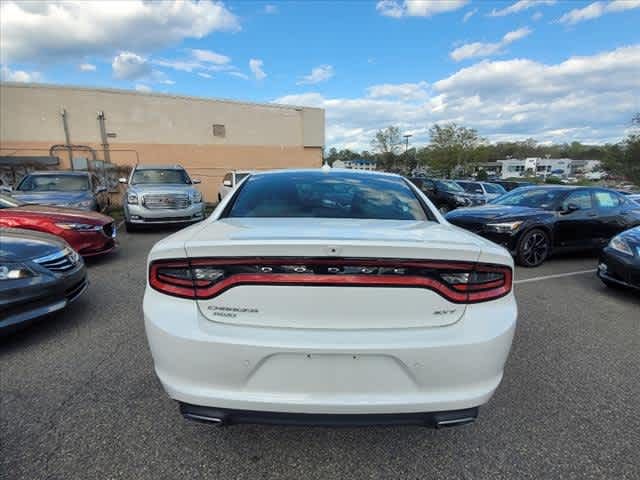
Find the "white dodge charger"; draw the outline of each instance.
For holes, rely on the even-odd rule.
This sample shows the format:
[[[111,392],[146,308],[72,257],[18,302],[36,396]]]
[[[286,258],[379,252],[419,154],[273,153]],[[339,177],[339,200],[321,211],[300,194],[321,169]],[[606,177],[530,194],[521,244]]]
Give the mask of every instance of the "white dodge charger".
[[[399,175],[324,169],[253,173],[226,196],[208,220],[168,236],[153,247],[148,260],[148,281],[143,304],[145,324],[156,372],[166,392],[179,403],[182,414],[187,418],[219,424],[262,423],[330,425],[418,424],[436,427],[471,423],[499,385],[516,326],[517,308],[512,289],[513,261],[506,249],[447,223],[418,188]]]

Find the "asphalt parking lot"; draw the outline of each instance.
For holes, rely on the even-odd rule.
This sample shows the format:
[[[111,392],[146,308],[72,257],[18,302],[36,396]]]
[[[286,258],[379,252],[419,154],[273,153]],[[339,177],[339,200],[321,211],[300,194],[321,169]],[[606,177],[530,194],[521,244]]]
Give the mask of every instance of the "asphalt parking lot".
[[[592,255],[553,259],[538,269],[516,270],[516,291],[520,312],[518,330],[501,387],[473,425],[441,430],[410,427],[347,429],[260,426],[236,426],[223,429],[183,420],[156,380],[144,333],[141,304],[145,281],[145,259],[150,246],[168,232],[148,232],[129,235],[122,232],[119,252],[88,264],[91,283],[88,293],[70,308],[0,342],[0,478],[35,479],[287,478],[306,479],[355,478],[421,478],[472,479],[487,478],[640,479],[640,295],[607,290],[594,275],[596,260]]]

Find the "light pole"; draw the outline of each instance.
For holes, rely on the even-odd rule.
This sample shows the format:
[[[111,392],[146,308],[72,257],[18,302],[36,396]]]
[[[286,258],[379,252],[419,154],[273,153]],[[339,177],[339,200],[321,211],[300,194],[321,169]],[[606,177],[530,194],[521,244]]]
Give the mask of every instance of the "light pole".
[[[407,152],[408,152],[409,139],[412,137],[412,134],[404,134],[403,136],[405,140],[405,163],[406,161],[408,166]]]

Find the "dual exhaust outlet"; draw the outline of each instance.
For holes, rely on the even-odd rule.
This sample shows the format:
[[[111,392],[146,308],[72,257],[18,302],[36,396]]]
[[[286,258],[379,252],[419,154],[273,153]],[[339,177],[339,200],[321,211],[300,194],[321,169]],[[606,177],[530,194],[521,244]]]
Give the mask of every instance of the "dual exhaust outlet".
[[[211,424],[218,427],[223,427],[235,424],[259,424],[282,425],[342,427],[398,425],[419,425],[438,429],[469,424],[475,421],[478,415],[478,407],[474,408],[445,412],[423,413],[388,414],[305,414],[274,412],[263,412],[214,408],[196,406],[180,403],[181,414],[187,419],[198,422]]]

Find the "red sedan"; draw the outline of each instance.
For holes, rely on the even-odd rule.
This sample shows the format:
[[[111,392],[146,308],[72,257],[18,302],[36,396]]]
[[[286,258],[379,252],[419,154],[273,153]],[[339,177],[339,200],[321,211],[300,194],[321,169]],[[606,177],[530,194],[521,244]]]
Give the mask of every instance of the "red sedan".
[[[40,231],[59,236],[68,242],[74,250],[85,257],[108,253],[116,247],[116,230],[113,218],[99,213],[74,209],[22,203],[9,196],[0,194],[0,227],[19,228]]]

